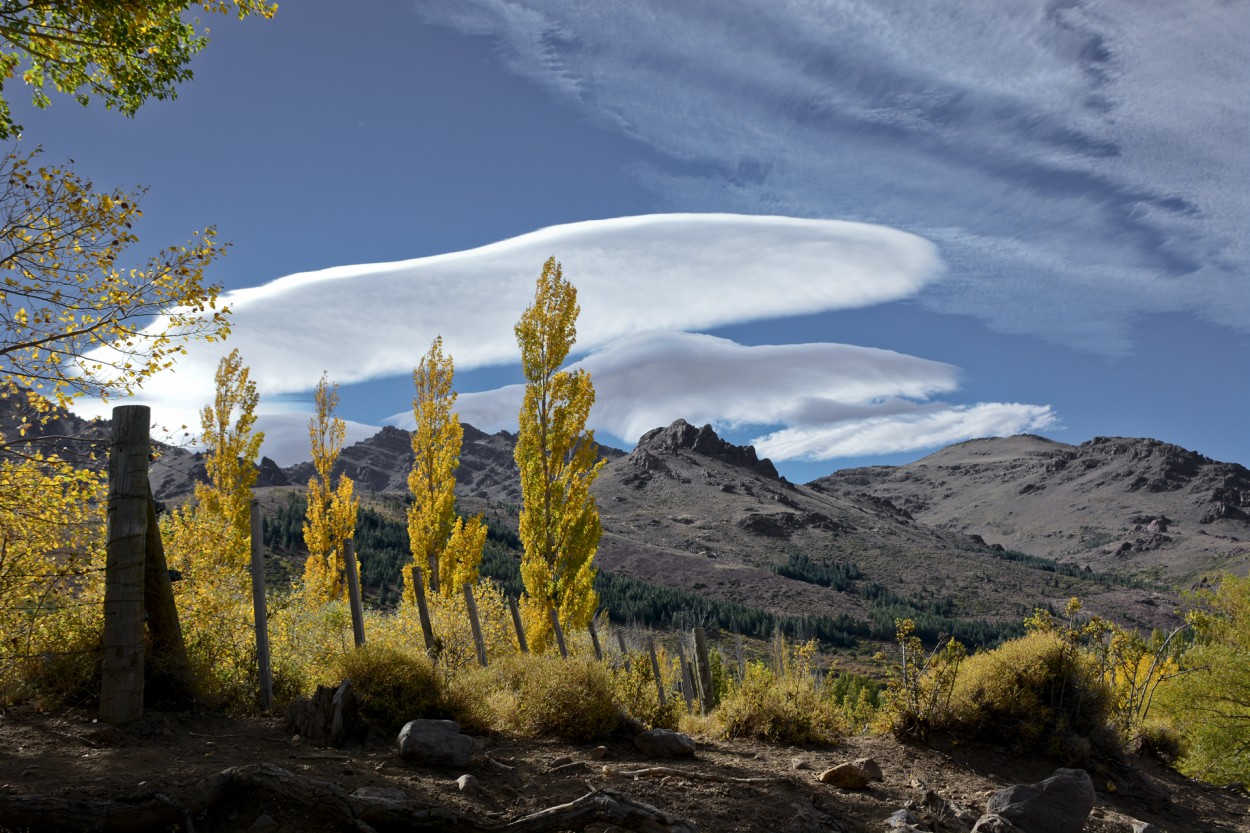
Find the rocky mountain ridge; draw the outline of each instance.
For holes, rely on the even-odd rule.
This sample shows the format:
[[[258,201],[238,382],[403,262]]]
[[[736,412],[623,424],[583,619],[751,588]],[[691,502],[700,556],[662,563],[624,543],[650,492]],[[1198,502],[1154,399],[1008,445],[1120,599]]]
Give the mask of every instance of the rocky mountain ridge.
[[[1091,568],[1153,574],[1167,581],[1190,581],[1213,569],[1245,570],[1250,564],[1250,471],[1238,464],[1219,462],[1180,447],[1153,439],[1099,437],[1075,446],[1031,435],[974,440],[953,445],[904,466],[842,469],[809,485],[830,494],[874,497],[891,501],[920,521],[944,529],[978,535],[992,544]]]

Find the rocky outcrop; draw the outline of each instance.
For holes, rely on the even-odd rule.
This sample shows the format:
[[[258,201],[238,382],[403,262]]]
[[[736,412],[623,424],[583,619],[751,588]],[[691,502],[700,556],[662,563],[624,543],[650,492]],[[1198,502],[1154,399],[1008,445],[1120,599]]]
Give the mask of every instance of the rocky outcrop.
[[[652,429],[641,437],[634,453],[672,454],[684,451],[693,452],[727,464],[743,468],[770,479],[779,480],[779,474],[770,459],[759,459],[753,446],[740,446],[729,443],[719,437],[709,424],[698,428],[680,419],[665,428]]]

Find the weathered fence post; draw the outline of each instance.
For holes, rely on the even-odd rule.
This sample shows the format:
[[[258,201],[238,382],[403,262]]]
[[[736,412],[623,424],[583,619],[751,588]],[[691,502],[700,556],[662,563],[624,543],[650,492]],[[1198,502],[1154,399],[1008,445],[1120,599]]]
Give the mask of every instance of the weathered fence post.
[[[267,611],[263,555],[263,523],[259,501],[253,499],[250,508],[251,570],[255,637],[256,641],[260,695],[260,705],[263,712],[270,712],[273,706],[273,689],[270,648],[267,621]]]
[[[188,703],[193,693],[193,676],[173,594],[170,574],[157,519],[156,506],[149,493],[145,542],[144,610],[146,615],[151,657],[146,664],[147,694]]]
[[[508,604],[517,637],[519,650],[526,655],[529,651],[523,623],[516,600],[508,596]]]
[[[603,657],[603,653],[593,618],[588,622],[588,631],[591,638],[593,648],[597,661],[602,661]]]
[[[462,587],[469,617],[479,665],[483,668],[487,666],[487,658],[486,649],[471,583],[465,582]]]
[[[351,538],[343,542],[345,570],[348,586],[349,600],[355,647],[361,648],[366,642],[358,571],[354,548],[354,542]]]
[[[695,627],[694,634],[696,659],[702,698],[703,714],[709,714],[715,705],[715,697],[705,630],[701,627]]]
[[[680,639],[678,645],[679,660],[682,672],[682,693],[686,708],[687,713],[689,713],[693,704],[691,693],[693,687],[692,682],[692,677],[684,651],[684,647]]]
[[[662,709],[666,704],[666,697],[653,638],[648,636],[647,644],[651,665],[656,682],[659,702]]]
[[[432,660],[436,657],[435,644],[426,598],[423,572],[419,566],[413,565],[411,569],[411,579],[426,651]]]
[[[556,608],[554,606],[550,608],[550,617],[557,645],[563,658],[567,659],[568,653],[561,625],[560,624]]]
[[[102,673],[99,715],[103,722],[118,724],[139,718],[143,713],[144,675],[144,595],[147,527],[150,490],[148,477],[150,409],[146,406],[117,406],[112,413],[106,541],[106,584],[105,589]]]
[[[735,634],[735,649],[738,669],[739,671],[739,684],[745,682],[745,665],[743,647],[743,642],[741,634]]]

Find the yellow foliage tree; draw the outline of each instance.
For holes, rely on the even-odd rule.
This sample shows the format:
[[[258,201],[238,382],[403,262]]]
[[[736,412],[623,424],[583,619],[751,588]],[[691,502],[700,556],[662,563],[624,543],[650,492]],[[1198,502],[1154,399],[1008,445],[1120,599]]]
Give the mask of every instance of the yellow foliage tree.
[[[527,384],[519,417],[519,434],[514,456],[520,470],[523,506],[520,518],[520,535],[524,548],[521,571],[526,593],[522,603],[529,644],[540,653],[549,645],[553,632],[549,617],[553,608],[565,629],[586,628],[598,604],[593,582],[596,572],[592,562],[602,533],[597,507],[589,489],[602,466],[592,431],[584,429],[595,395],[590,376],[584,371],[558,371],[576,339],[576,319],[579,313],[575,288],[563,278],[561,265],[549,257],[538,280],[533,304],[523,314],[515,328]]]
[[[259,394],[237,349],[220,361],[215,377],[215,401],[201,410],[202,440],[209,450],[205,463],[209,481],[195,485],[195,493],[199,511],[219,520],[215,525],[226,537],[215,551],[204,550],[203,557],[227,572],[241,576],[246,574],[250,561],[250,523],[251,491],[257,476],[256,459],[265,434],[254,431]]]
[[[344,420],[331,416],[339,401],[336,384],[331,387],[324,373],[315,391],[316,414],[308,425],[315,473],[308,483],[307,519],[303,527],[304,541],[310,553],[305,565],[304,578],[305,600],[315,605],[343,598],[346,586],[345,575],[344,542],[353,537],[359,504],[354,492],[354,481],[340,474],[337,486],[333,485],[332,471],[344,443],[346,428]]]
[[[46,107],[50,101],[44,89],[48,85],[60,92],[72,94],[81,104],[88,105],[91,95],[100,98],[107,107],[131,116],[149,98],[165,99],[176,97],[176,84],[191,77],[189,62],[207,43],[207,28],[183,13],[194,7],[217,13],[232,11],[241,19],[250,15],[271,18],[278,5],[257,0],[147,0],[140,2],[99,2],[95,0],[44,0],[0,5],[0,138],[8,138],[21,128],[12,123],[8,104],[2,93],[4,80],[15,75],[19,63],[27,62],[21,79],[32,88],[35,106]]]
[[[412,375],[417,394],[413,401],[415,427],[411,439],[415,462],[407,480],[414,500],[408,511],[408,530],[414,563],[429,575],[432,560],[437,563],[437,585],[444,596],[454,593],[466,582],[476,583],[487,530],[479,516],[465,524],[455,513],[455,470],[458,466],[463,437],[463,429],[453,408],[457,396],[453,389],[454,363],[452,357],[443,353],[441,336],[436,338]],[[410,573],[406,571],[404,597],[407,602],[416,603]],[[429,576],[430,585],[434,585],[434,576]]]

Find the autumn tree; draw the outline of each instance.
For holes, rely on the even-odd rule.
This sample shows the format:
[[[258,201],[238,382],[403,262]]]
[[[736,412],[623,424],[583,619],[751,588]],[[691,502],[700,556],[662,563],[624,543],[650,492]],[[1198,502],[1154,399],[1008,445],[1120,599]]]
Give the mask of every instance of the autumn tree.
[[[541,652],[552,638],[550,611],[556,610],[563,628],[586,627],[596,608],[593,559],[603,530],[590,488],[602,466],[592,432],[584,428],[594,399],[594,387],[586,371],[558,371],[576,339],[576,320],[579,313],[575,288],[563,278],[561,266],[552,257],[544,265],[537,283],[534,301],[515,327],[527,384],[519,417],[519,432],[514,454],[520,471],[523,506],[520,518],[520,535],[524,548],[521,569],[526,594],[523,601],[530,644]]]
[[[467,582],[476,582],[486,536],[486,528],[480,515],[466,522],[457,516],[455,508],[455,470],[458,466],[463,437],[463,429],[453,408],[456,398],[453,388],[454,360],[443,353],[441,335],[435,341],[412,374],[416,393],[413,402],[415,426],[411,439],[415,462],[407,480],[414,500],[408,511],[408,530],[414,563],[429,575],[433,563],[437,569],[437,585],[444,596],[449,596]],[[416,602],[410,575],[406,571],[404,597],[410,603]]]
[[[204,270],[224,251],[211,228],[195,236],[190,245],[162,250],[143,265],[127,268],[119,262],[124,251],[138,240],[131,228],[140,216],[140,192],[100,191],[65,167],[32,167],[32,155],[9,154],[0,165],[0,322],[0,383],[9,391],[22,389],[37,409],[47,411],[49,401],[64,406],[80,393],[99,397],[132,392],[154,374],[171,366],[192,339],[216,340],[228,334],[227,309],[216,307],[220,287],[204,283]]]
[[[259,396],[255,382],[250,379],[249,369],[243,364],[239,351],[235,349],[220,361],[215,377],[215,401],[201,410],[202,442],[209,449],[205,462],[208,481],[196,484],[195,493],[199,510],[217,519],[225,537],[219,551],[205,556],[215,559],[228,571],[245,574],[250,563],[250,515],[253,486],[257,477],[256,460],[265,434],[254,431]]]
[[[107,107],[132,116],[147,99],[171,99],[177,96],[176,84],[191,79],[190,59],[207,45],[208,28],[185,13],[196,7],[210,13],[234,13],[241,19],[250,15],[271,18],[278,4],[254,0],[149,0],[142,2],[102,2],[98,0],[41,0],[37,2],[0,2],[0,139],[8,138],[22,129],[13,123],[2,85],[25,63],[21,78],[33,91],[33,103],[41,109],[49,105],[48,88],[71,95],[81,104],[88,105],[94,96]]]
[[[308,483],[307,517],[303,530],[305,544],[310,553],[305,565],[304,584],[305,597],[310,604],[319,604],[343,598],[345,591],[345,542],[353,536],[359,503],[354,493],[354,482],[341,474],[335,487],[332,472],[345,440],[346,426],[343,420],[332,415],[339,401],[337,384],[331,386],[324,373],[315,391],[315,415],[308,425],[315,473]]]

